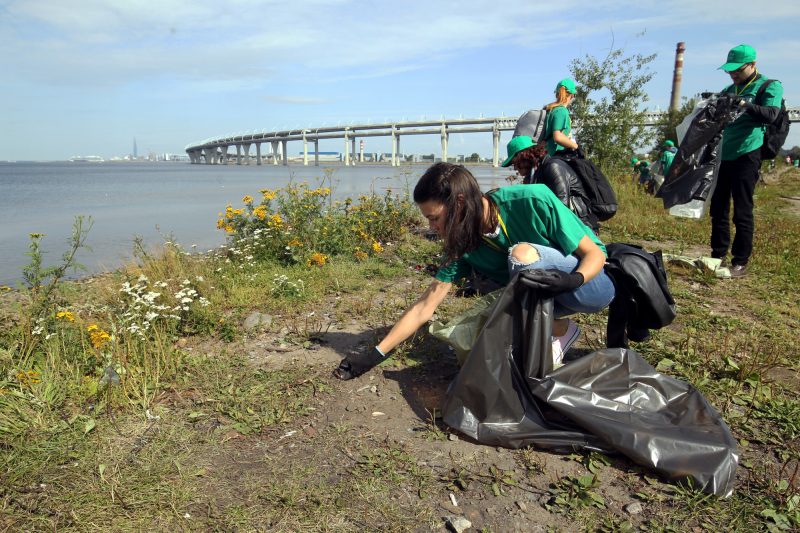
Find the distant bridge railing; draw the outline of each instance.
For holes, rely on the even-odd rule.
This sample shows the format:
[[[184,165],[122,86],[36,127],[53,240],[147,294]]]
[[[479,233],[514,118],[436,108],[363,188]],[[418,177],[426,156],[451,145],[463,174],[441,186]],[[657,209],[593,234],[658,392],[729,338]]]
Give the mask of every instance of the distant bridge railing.
[[[303,141],[303,165],[309,165],[309,156],[313,156],[315,166],[319,164],[319,141],[325,139],[344,139],[343,161],[346,166],[356,161],[356,141],[368,137],[391,137],[391,166],[399,166],[400,137],[408,135],[440,135],[442,160],[447,160],[448,144],[450,134],[490,132],[493,137],[493,166],[498,167],[500,158],[499,145],[501,131],[514,131],[517,117],[497,117],[490,118],[424,120],[297,129],[266,132],[253,132],[206,139],[186,146],[186,151],[192,163],[225,164],[234,159],[236,164],[251,164],[250,148],[255,145],[256,164],[261,165],[263,160],[261,147],[267,143],[272,149],[266,156],[274,164],[288,164],[288,153],[287,146],[290,141]],[[644,113],[642,126],[654,126],[663,122],[667,112],[656,111]],[[791,108],[789,112],[791,122],[800,122],[800,108]],[[364,154],[362,149],[358,154],[358,159],[363,162]],[[235,147],[236,155],[229,154],[230,147]],[[313,152],[309,153],[309,143],[313,143]]]

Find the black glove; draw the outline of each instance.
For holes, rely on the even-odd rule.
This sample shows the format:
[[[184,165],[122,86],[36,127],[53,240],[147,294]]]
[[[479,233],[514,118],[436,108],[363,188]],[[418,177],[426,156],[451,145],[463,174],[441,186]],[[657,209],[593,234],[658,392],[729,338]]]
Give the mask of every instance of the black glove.
[[[387,357],[375,346],[366,357],[358,360],[352,360],[348,358],[343,359],[338,367],[333,370],[333,375],[342,380],[349,380],[359,376],[368,371]]]
[[[549,269],[545,270],[537,269],[523,271],[521,274],[522,278],[522,283],[526,286],[543,292],[551,297],[564,292],[568,292],[576,289],[584,283],[584,276],[579,272],[568,273],[557,269]]]

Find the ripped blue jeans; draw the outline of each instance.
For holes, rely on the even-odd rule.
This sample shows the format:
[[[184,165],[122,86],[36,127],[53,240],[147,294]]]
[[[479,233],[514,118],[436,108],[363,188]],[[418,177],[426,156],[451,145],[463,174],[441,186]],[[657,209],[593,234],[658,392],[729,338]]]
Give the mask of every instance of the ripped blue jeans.
[[[557,295],[554,299],[554,318],[560,318],[577,313],[595,313],[608,306],[614,298],[615,290],[613,283],[605,271],[601,270],[596,276],[576,290]],[[511,255],[517,245],[510,247],[508,254],[509,273],[511,278],[521,271],[533,269],[556,269],[572,273],[577,267],[579,260],[573,255],[564,256],[560,251],[546,246],[529,243],[518,243],[532,246],[538,253],[539,259],[532,263],[523,263]]]

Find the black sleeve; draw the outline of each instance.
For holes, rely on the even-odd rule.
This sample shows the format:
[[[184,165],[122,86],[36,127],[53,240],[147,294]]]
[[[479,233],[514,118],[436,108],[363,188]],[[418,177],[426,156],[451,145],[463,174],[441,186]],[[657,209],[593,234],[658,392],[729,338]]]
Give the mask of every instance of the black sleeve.
[[[750,103],[748,103],[747,106],[746,113],[760,122],[767,124],[774,122],[780,112],[780,108],[773,106],[762,106]]]
[[[566,170],[553,160],[543,162],[533,175],[533,183],[538,183],[546,185],[559,199],[565,205],[569,207],[569,176]]]

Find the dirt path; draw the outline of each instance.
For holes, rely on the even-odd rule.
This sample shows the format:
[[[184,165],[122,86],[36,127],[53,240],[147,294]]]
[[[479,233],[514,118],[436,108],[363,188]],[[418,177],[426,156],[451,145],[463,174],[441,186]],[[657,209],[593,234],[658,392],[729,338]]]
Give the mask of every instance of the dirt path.
[[[621,458],[594,461],[598,482],[591,490],[606,507],[590,509],[576,503],[556,503],[555,497],[568,494],[565,482],[588,474],[586,456],[484,446],[452,432],[438,418],[447,387],[458,370],[455,357],[442,343],[428,338],[415,348],[426,355],[420,361],[382,366],[346,383],[329,376],[342,357],[364,351],[376,334],[366,321],[353,320],[320,336],[318,345],[295,349],[283,342],[279,328],[251,337],[241,347],[254,367],[274,369],[300,366],[319,386],[308,414],[288,425],[257,435],[226,434],[223,445],[208,447],[208,454],[195,457],[195,467],[204,471],[202,497],[192,505],[191,514],[208,528],[234,527],[236,512],[263,513],[265,531],[330,530],[442,531],[459,529],[458,516],[468,520],[473,531],[537,531],[574,529],[574,520],[605,520],[610,524],[641,523],[660,507],[655,501],[643,505],[635,493],[648,493],[651,482],[656,492],[672,489],[644,476],[657,477]],[[588,325],[575,351],[578,356],[593,351],[602,332],[597,327]],[[197,347],[214,353],[218,346]]]

